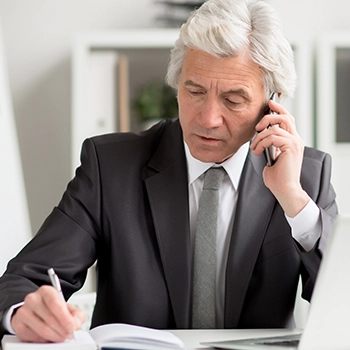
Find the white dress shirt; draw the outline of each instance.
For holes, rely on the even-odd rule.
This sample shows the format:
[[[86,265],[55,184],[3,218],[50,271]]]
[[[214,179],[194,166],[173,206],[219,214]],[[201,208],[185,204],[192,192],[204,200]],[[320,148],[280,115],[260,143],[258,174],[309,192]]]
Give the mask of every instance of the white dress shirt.
[[[193,158],[186,143],[185,148],[188,170],[189,200],[191,240],[193,245],[196,228],[196,223],[199,201],[202,190],[204,175],[205,171],[214,166],[221,166],[225,169],[227,174],[224,179],[219,191],[219,206],[218,213],[217,234],[216,299],[216,320],[218,328],[223,328],[224,318],[225,282],[226,264],[228,256],[229,246],[235,215],[236,205],[239,194],[238,188],[240,179],[249,148],[249,142],[241,147],[235,154],[224,162],[218,165],[214,163],[205,163]],[[321,233],[320,214],[319,209],[315,203],[310,199],[308,203],[302,211],[294,218],[285,217],[292,229],[292,235],[297,242],[307,251],[311,250]]]
[[[2,324],[5,329],[11,334],[15,334],[15,332],[12,327],[11,324],[11,318],[14,311],[16,309],[24,304],[24,302],[20,302],[12,306],[6,311],[5,310],[3,318],[2,320]]]

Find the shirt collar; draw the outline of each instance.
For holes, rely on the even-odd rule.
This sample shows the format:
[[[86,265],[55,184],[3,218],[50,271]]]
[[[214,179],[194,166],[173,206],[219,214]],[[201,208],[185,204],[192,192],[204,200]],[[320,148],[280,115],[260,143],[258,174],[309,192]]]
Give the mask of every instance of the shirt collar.
[[[223,166],[229,176],[234,187],[237,191],[239,182],[247,155],[249,148],[249,142],[243,144],[235,154],[219,165],[214,163],[202,162],[192,156],[189,149],[187,144],[184,141],[188,170],[188,181],[189,185],[191,184],[207,170],[213,166]]]

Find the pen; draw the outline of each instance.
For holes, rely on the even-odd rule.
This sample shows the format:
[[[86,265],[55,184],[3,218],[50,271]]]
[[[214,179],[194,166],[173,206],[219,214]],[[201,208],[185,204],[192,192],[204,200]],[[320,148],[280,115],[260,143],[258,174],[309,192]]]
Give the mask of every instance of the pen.
[[[61,298],[64,303],[66,302],[64,296],[62,292],[61,285],[58,277],[53,268],[51,268],[47,270],[52,286],[56,289],[59,294]],[[73,332],[73,338],[76,339],[75,332]]]
[[[47,270],[48,274],[49,275],[52,286],[56,289],[60,296],[63,301],[65,302],[65,299],[63,295],[60,282],[58,277],[53,268],[51,268]]]

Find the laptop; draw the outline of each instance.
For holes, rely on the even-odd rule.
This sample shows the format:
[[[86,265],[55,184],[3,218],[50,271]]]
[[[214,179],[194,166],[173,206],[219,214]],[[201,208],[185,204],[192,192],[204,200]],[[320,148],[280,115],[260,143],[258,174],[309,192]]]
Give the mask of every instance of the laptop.
[[[213,342],[201,343],[215,348],[237,350],[253,350],[263,349],[290,350],[331,350],[350,349],[350,216],[338,216],[334,224],[321,264],[312,298],[307,322],[302,334],[296,334],[283,336]]]

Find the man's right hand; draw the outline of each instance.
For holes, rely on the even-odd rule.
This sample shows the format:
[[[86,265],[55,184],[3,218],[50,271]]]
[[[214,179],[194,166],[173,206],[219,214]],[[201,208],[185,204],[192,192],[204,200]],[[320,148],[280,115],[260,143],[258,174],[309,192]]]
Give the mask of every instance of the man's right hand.
[[[70,304],[63,302],[57,291],[51,286],[46,285],[41,287],[36,291],[27,295],[22,306],[17,309],[13,315],[11,321],[11,325],[16,334],[21,341],[42,343],[45,342],[62,342],[73,337],[73,332],[79,329],[82,324],[86,321],[87,316],[83,311]]]

